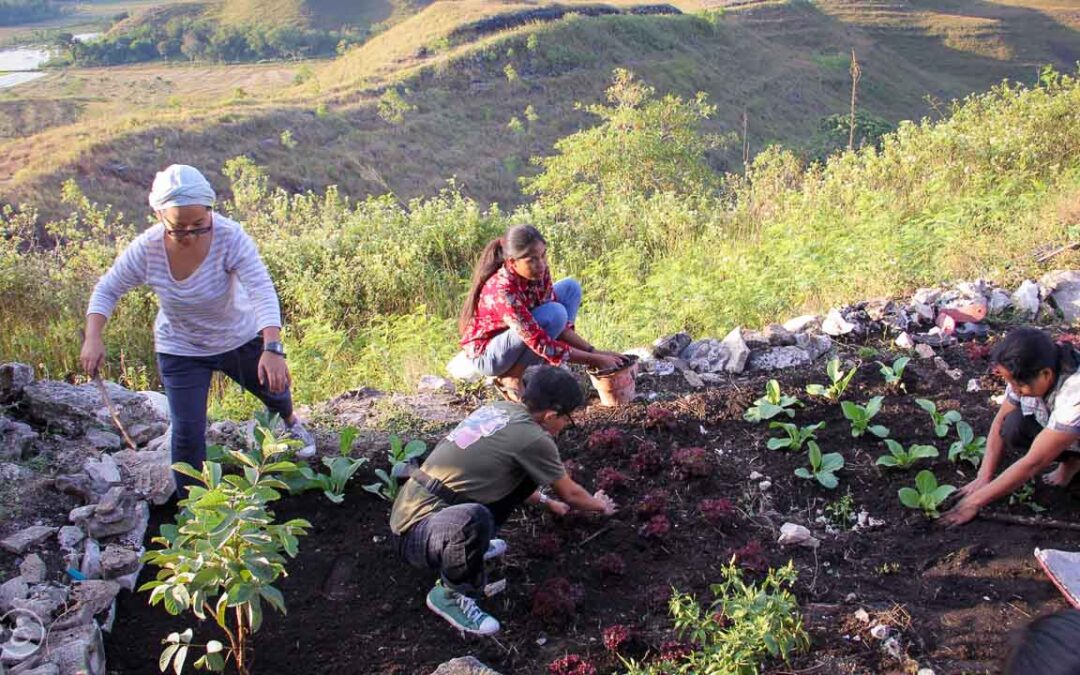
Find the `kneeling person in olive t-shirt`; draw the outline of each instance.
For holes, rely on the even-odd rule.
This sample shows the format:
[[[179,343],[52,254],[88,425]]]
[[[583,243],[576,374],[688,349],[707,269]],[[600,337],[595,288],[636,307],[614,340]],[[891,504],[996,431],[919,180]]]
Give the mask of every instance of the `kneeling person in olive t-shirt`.
[[[617,510],[613,501],[600,490],[593,496],[569,477],[563,466],[554,439],[571,420],[570,414],[584,404],[584,397],[574,377],[564,370],[549,366],[534,366],[525,373],[523,403],[499,402],[474,411],[441,442],[401,490],[393,506],[390,523],[401,556],[414,567],[439,570],[441,578],[427,596],[427,606],[460,631],[487,636],[500,630],[498,621],[480,609],[470,595],[483,590],[486,581],[484,560],[504,553],[506,543],[493,537],[515,507],[523,502],[542,503],[560,516],[571,508],[611,515]],[[560,500],[546,498],[537,488],[550,485]]]

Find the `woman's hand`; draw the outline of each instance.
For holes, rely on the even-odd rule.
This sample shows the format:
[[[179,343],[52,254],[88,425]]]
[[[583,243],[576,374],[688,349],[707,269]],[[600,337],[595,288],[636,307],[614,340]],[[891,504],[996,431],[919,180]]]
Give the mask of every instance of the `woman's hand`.
[[[990,479],[978,477],[960,488],[956,493],[961,497],[969,496],[989,483]]]
[[[571,509],[566,503],[556,499],[549,498],[545,503],[546,508],[555,515],[561,517],[567,515]]]
[[[259,361],[258,368],[258,375],[260,384],[267,387],[271,393],[281,393],[291,385],[291,377],[284,357],[274,353],[264,351]]]
[[[624,358],[621,354],[617,354],[609,352],[601,352],[597,351],[590,354],[589,365],[600,371],[616,368],[620,366],[624,363]]]
[[[945,526],[952,527],[964,524],[972,520],[978,515],[980,508],[971,497],[966,497],[951,509],[942,517],[940,522]]]
[[[614,501],[603,491],[603,490],[599,490],[592,496],[603,505],[602,513],[606,516],[611,516],[617,512],[617,507]]]
[[[99,336],[95,336],[87,335],[83,342],[80,357],[80,362],[87,375],[92,378],[96,377],[101,366],[103,365],[105,357],[105,347],[103,339]]]

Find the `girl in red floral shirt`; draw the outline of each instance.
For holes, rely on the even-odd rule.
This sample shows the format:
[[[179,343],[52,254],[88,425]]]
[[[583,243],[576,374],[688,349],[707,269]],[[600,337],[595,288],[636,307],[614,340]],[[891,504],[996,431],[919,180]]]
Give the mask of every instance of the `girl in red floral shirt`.
[[[617,353],[597,350],[574,330],[574,322],[581,300],[581,287],[575,279],[565,279],[553,284],[546,258],[547,244],[540,232],[531,225],[517,225],[508,229],[504,235],[486,246],[475,268],[471,285],[460,319],[461,344],[477,369],[485,375],[496,377],[496,384],[507,397],[515,400],[520,388],[520,378],[528,366],[542,362],[557,366],[567,362],[581,363],[597,369],[617,367],[625,357]]]

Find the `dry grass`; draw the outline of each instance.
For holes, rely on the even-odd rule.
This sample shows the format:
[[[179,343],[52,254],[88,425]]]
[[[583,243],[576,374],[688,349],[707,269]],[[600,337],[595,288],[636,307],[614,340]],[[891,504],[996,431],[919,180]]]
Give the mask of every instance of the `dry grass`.
[[[1069,69],[1080,51],[1080,36],[1067,26],[1068,3],[1034,0],[1022,4],[939,0],[918,3],[823,0],[814,4],[760,3],[726,11],[713,29],[691,17],[615,17],[564,19],[547,25],[530,25],[454,47],[447,38],[457,26],[499,13],[534,7],[523,2],[462,1],[434,3],[341,58],[315,69],[315,77],[300,87],[286,87],[293,66],[235,66],[184,71],[158,67],[67,71],[28,86],[20,95],[39,101],[52,97],[82,102],[77,125],[58,113],[55,127],[28,138],[0,143],[0,194],[56,212],[57,185],[72,175],[97,200],[140,209],[145,181],[160,163],[185,160],[214,173],[228,157],[246,153],[268,168],[274,181],[293,189],[317,189],[334,183],[352,195],[392,190],[404,199],[433,193],[451,176],[482,201],[519,202],[518,178],[528,170],[528,156],[548,153],[553,142],[590,121],[571,107],[574,102],[598,100],[614,67],[628,66],[659,89],[687,95],[704,90],[718,107],[714,131],[739,130],[743,110],[749,111],[751,150],[775,141],[798,144],[815,133],[821,117],[847,109],[847,69],[831,67],[830,56],[856,48],[864,71],[860,101],[864,109],[891,120],[916,118],[931,112],[926,95],[942,100],[981,90],[1006,77],[1032,80],[1037,64],[1050,63]],[[396,82],[416,109],[399,127],[386,123],[374,113],[379,92]],[[522,136],[509,131],[506,124],[531,104],[539,117]],[[534,33],[545,58],[528,56],[525,40]],[[513,61],[521,77],[508,82],[502,68]],[[739,168],[736,152],[717,158],[729,168]],[[132,168],[123,176],[107,169],[118,161]],[[286,148],[278,138],[290,130],[296,148]],[[688,10],[700,6],[696,0],[675,3]],[[237,86],[250,96],[230,101]]]

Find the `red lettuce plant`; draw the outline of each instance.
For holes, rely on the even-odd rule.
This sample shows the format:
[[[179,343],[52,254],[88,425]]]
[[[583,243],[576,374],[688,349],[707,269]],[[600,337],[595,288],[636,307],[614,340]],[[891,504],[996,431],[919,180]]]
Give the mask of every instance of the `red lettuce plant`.
[[[765,572],[768,568],[768,562],[764,554],[764,550],[759,540],[750,540],[747,544],[733,552],[736,564],[745,569],[758,572]]]
[[[630,641],[631,635],[630,629],[624,625],[618,624],[605,628],[602,632],[602,638],[605,648],[610,652],[616,653]]]
[[[627,477],[616,469],[608,467],[604,467],[597,472],[596,481],[597,488],[608,493],[612,493],[619,488],[624,486],[627,481]]]
[[[638,504],[637,509],[638,518],[646,519],[662,513],[667,510],[668,500],[668,495],[666,491],[661,489],[657,489],[650,492],[645,495]]]
[[[652,474],[657,472],[663,467],[663,456],[655,444],[647,441],[640,444],[638,450],[631,458],[631,465],[634,470],[642,475]]]
[[[553,559],[558,557],[562,550],[563,546],[562,541],[555,533],[549,532],[543,532],[529,542],[528,547],[531,554],[536,557]]]
[[[554,661],[549,665],[548,670],[551,675],[596,675],[597,670],[591,663],[580,656],[575,654],[569,654]]]
[[[676,417],[674,413],[658,404],[650,404],[646,410],[646,415],[645,428],[658,429],[674,430],[677,426]]]
[[[988,359],[991,351],[991,345],[974,341],[973,341],[965,344],[965,351],[969,360],[974,361],[979,361]]]
[[[578,603],[584,598],[584,589],[579,585],[572,584],[565,577],[551,577],[538,586],[533,595],[532,614],[547,626],[557,628],[564,626],[571,621],[576,613]]]
[[[619,450],[623,448],[625,443],[625,436],[621,430],[617,428],[611,427],[593,432],[589,437],[586,444],[589,449],[595,452],[600,451],[601,453],[612,450]]]
[[[603,575],[608,576],[623,576],[626,572],[626,563],[620,555],[612,552],[599,557],[596,561],[597,566]]]
[[[692,653],[694,648],[692,644],[678,641],[670,641],[662,644],[660,650],[658,658],[659,661],[676,661]]]
[[[667,610],[672,593],[672,586],[666,583],[652,584],[646,589],[645,596],[647,605],[654,610]]]
[[[671,456],[677,472],[684,480],[699,477],[707,477],[712,471],[708,450],[701,447],[690,447],[676,450]]]
[[[638,530],[640,535],[648,539],[658,540],[662,539],[668,535],[671,529],[671,524],[667,516],[663,514],[659,514],[654,516]]]
[[[698,507],[699,512],[704,520],[712,526],[722,527],[731,523],[736,519],[736,513],[733,503],[727,499],[720,498],[718,499],[704,499],[699,502]]]

